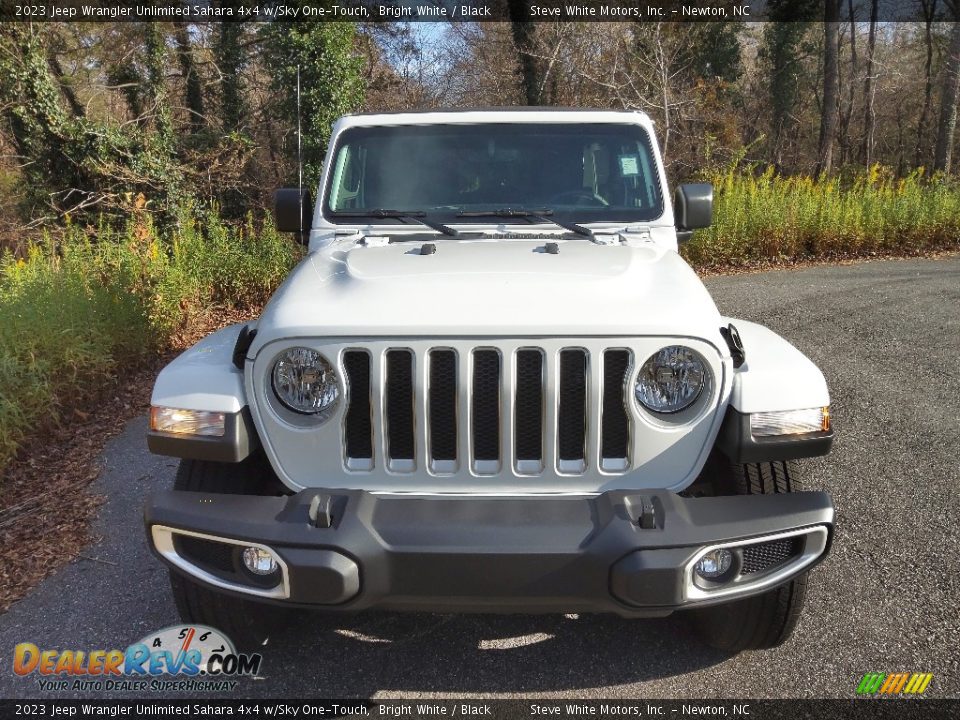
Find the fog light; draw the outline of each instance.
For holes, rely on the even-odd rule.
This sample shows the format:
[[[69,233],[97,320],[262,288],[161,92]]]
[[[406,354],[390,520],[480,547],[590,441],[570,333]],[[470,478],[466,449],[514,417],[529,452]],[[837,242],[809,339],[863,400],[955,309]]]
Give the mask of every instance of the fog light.
[[[242,553],[243,562],[247,570],[256,575],[263,576],[267,576],[277,571],[278,564],[272,553],[262,548],[254,547],[245,547]]]
[[[701,557],[697,562],[695,566],[695,570],[698,575],[705,579],[714,579],[719,577],[726,573],[730,568],[733,560],[733,555],[731,551],[725,548],[720,548],[708,552]]]

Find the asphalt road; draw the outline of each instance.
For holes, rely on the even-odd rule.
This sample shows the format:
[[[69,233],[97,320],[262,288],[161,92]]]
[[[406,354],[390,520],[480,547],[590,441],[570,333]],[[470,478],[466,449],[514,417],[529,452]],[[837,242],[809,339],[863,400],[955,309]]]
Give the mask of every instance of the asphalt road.
[[[809,462],[816,484],[832,492],[838,511],[838,532],[831,557],[813,573],[805,616],[792,640],[777,650],[729,656],[700,646],[681,618],[626,622],[612,617],[428,616],[373,614],[329,621],[319,618],[278,637],[266,647],[262,679],[244,681],[235,695],[263,697],[558,696],[589,698],[729,697],[852,697],[857,681],[867,671],[921,671],[935,673],[927,695],[960,697],[960,469],[960,257],[937,260],[888,261],[708,279],[707,284],[724,313],[766,324],[793,342],[824,370],[831,388],[838,437],[831,457]],[[102,474],[93,489],[110,497],[97,520],[101,540],[0,618],[0,698],[38,696],[35,680],[15,677],[10,669],[14,644],[30,640],[43,648],[123,648],[151,631],[177,622],[164,571],[146,549],[140,510],[147,491],[171,484],[176,461],[148,455],[144,442],[145,420],[137,419],[105,449]]]

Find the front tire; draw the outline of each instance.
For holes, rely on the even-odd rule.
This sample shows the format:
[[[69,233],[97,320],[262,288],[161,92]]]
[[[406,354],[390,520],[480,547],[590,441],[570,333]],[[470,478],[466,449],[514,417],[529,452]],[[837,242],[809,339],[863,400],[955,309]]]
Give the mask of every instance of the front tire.
[[[185,623],[208,625],[221,631],[234,642],[238,649],[255,649],[264,645],[270,637],[287,627],[295,618],[295,612],[287,608],[264,604],[219,592],[201,584],[183,574],[170,570],[169,579],[173,598],[180,617]],[[194,460],[181,460],[174,484],[175,490],[225,494],[265,495],[276,493],[277,479],[264,456],[258,453],[240,463],[223,463]]]
[[[793,634],[804,605],[807,587],[807,574],[804,573],[793,580],[763,594],[724,604],[691,610],[691,619],[699,635],[710,646],[729,652],[773,648],[782,644]],[[779,461],[760,463],[732,464],[722,455],[717,453],[710,458],[703,477],[717,495],[775,494],[805,490],[805,483],[796,461]]]

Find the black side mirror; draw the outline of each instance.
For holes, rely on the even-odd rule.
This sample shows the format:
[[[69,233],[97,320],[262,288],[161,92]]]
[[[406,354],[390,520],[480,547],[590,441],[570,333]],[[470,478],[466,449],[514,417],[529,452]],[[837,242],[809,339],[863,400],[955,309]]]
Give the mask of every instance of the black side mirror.
[[[674,203],[675,224],[678,230],[678,240],[682,241],[688,239],[692,234],[692,230],[709,227],[712,221],[713,207],[713,185],[708,183],[697,183],[680,185],[675,192]]]
[[[290,232],[307,234],[312,226],[313,204],[311,194],[306,190],[302,191],[296,188],[285,188],[274,191],[274,211],[276,228],[281,232]],[[300,237],[301,243],[304,237]]]

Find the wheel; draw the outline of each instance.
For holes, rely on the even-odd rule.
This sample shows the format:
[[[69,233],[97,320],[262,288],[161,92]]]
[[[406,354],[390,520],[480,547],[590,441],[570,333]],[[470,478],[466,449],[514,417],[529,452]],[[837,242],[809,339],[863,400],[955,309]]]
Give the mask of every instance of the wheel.
[[[208,625],[221,631],[229,637],[239,649],[255,649],[265,644],[269,638],[289,625],[296,617],[296,612],[287,608],[264,604],[214,591],[177,572],[168,571],[173,600],[181,618],[185,623]],[[240,463],[222,463],[192,460],[181,460],[173,489],[221,494],[275,495],[278,482],[264,455],[258,454]]]
[[[690,614],[695,628],[703,640],[711,646],[729,652],[777,647],[786,641],[794,631],[803,608],[807,586],[807,574],[804,573],[793,580],[763,594],[724,604],[692,610]],[[802,490],[805,484],[796,461],[781,461],[746,464],[734,464],[718,453],[711,459],[702,476],[718,495],[776,494]]]

